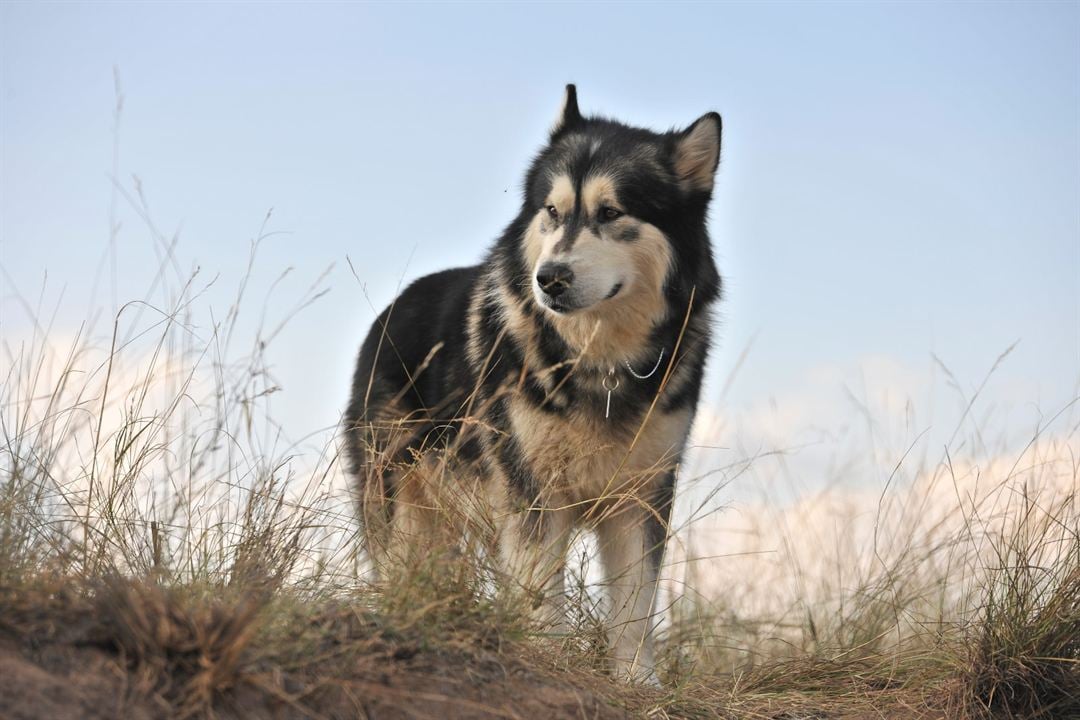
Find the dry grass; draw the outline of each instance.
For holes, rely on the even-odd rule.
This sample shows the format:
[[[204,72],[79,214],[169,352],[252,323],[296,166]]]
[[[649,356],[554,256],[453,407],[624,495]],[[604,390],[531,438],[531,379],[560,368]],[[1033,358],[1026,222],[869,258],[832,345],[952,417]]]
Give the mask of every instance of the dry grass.
[[[4,346],[6,372],[0,397],[0,655],[27,678],[0,694],[9,714],[33,717],[32,704],[55,690],[12,658],[62,678],[75,693],[72,716],[95,714],[76,702],[96,697],[94,712],[154,716],[429,717],[639,717],[840,718],[845,717],[1080,718],[1080,516],[1077,504],[1076,427],[1034,442],[1009,463],[976,468],[978,457],[910,464],[901,452],[886,487],[854,510],[818,499],[785,514],[773,507],[745,535],[759,544],[729,549],[708,544],[709,517],[675,528],[662,630],[662,689],[621,686],[604,676],[603,611],[584,569],[570,586],[571,636],[551,637],[495,591],[482,556],[432,553],[389,588],[369,586],[332,428],[323,429],[315,448],[287,443],[273,420],[271,401],[278,389],[266,357],[282,326],[324,293],[323,278],[295,299],[280,325],[261,324],[242,341],[256,239],[249,268],[222,320],[198,317],[206,286],[163,265],[153,298],[123,306],[103,339],[89,326],[62,345],[45,323],[20,347]],[[848,529],[818,544],[799,518],[848,518]],[[751,457],[728,468],[733,475],[759,467]],[[756,549],[784,548],[758,563]],[[725,551],[739,556],[710,561],[705,556]],[[24,302],[35,322],[45,314]],[[80,685],[79,672],[97,679]]]

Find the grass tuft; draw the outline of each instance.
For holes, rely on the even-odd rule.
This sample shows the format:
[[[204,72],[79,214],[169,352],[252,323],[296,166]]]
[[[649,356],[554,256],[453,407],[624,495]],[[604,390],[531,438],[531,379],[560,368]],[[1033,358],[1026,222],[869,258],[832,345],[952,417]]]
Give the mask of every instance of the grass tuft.
[[[976,621],[967,633],[969,655],[960,686],[960,696],[967,699],[965,707],[972,717],[1080,717],[1080,523],[1072,496],[1048,509],[1024,493],[1013,508],[1015,528],[1005,538],[991,538],[993,561]]]

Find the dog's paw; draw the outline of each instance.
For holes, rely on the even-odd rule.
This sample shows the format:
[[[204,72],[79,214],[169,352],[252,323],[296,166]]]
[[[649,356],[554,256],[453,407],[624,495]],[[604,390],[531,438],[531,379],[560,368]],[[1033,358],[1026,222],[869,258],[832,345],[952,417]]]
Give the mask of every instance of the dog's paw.
[[[635,683],[658,689],[662,688],[662,684],[654,669],[650,668],[645,672],[641,673],[633,679]]]
[[[616,661],[614,672],[614,676],[618,679],[629,684],[642,685],[650,687],[659,688],[663,686],[653,667],[639,663]]]

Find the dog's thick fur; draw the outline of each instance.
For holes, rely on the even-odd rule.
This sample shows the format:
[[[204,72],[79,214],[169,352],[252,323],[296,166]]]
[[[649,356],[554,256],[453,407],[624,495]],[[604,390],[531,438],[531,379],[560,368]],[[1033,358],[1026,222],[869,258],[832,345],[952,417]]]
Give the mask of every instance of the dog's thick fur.
[[[721,119],[707,113],[683,131],[656,133],[603,118],[581,116],[572,84],[549,140],[528,171],[521,211],[479,265],[440,272],[416,280],[377,318],[360,351],[346,418],[346,449],[357,483],[368,552],[382,571],[421,556],[435,538],[486,537],[508,585],[529,592],[543,618],[559,621],[565,558],[573,532],[580,526],[595,530],[611,598],[610,644],[616,672],[629,677],[650,676],[653,666],[651,615],[675,488],[675,475],[698,400],[710,337],[710,306],[719,298],[720,282],[707,236],[706,217],[720,152]]]

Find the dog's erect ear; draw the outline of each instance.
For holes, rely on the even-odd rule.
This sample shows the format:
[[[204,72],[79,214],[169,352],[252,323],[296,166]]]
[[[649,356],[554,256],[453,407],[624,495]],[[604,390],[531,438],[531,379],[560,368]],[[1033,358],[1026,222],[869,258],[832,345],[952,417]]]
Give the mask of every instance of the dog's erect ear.
[[[675,169],[684,190],[690,191],[709,192],[713,188],[714,175],[718,166],[721,146],[722,124],[721,116],[713,111],[704,115],[677,136],[674,154]]]
[[[550,134],[553,138],[566,130],[570,129],[579,124],[583,121],[578,105],[577,100],[576,88],[574,84],[568,84],[565,89],[563,101],[561,109],[557,118],[551,129]]]

